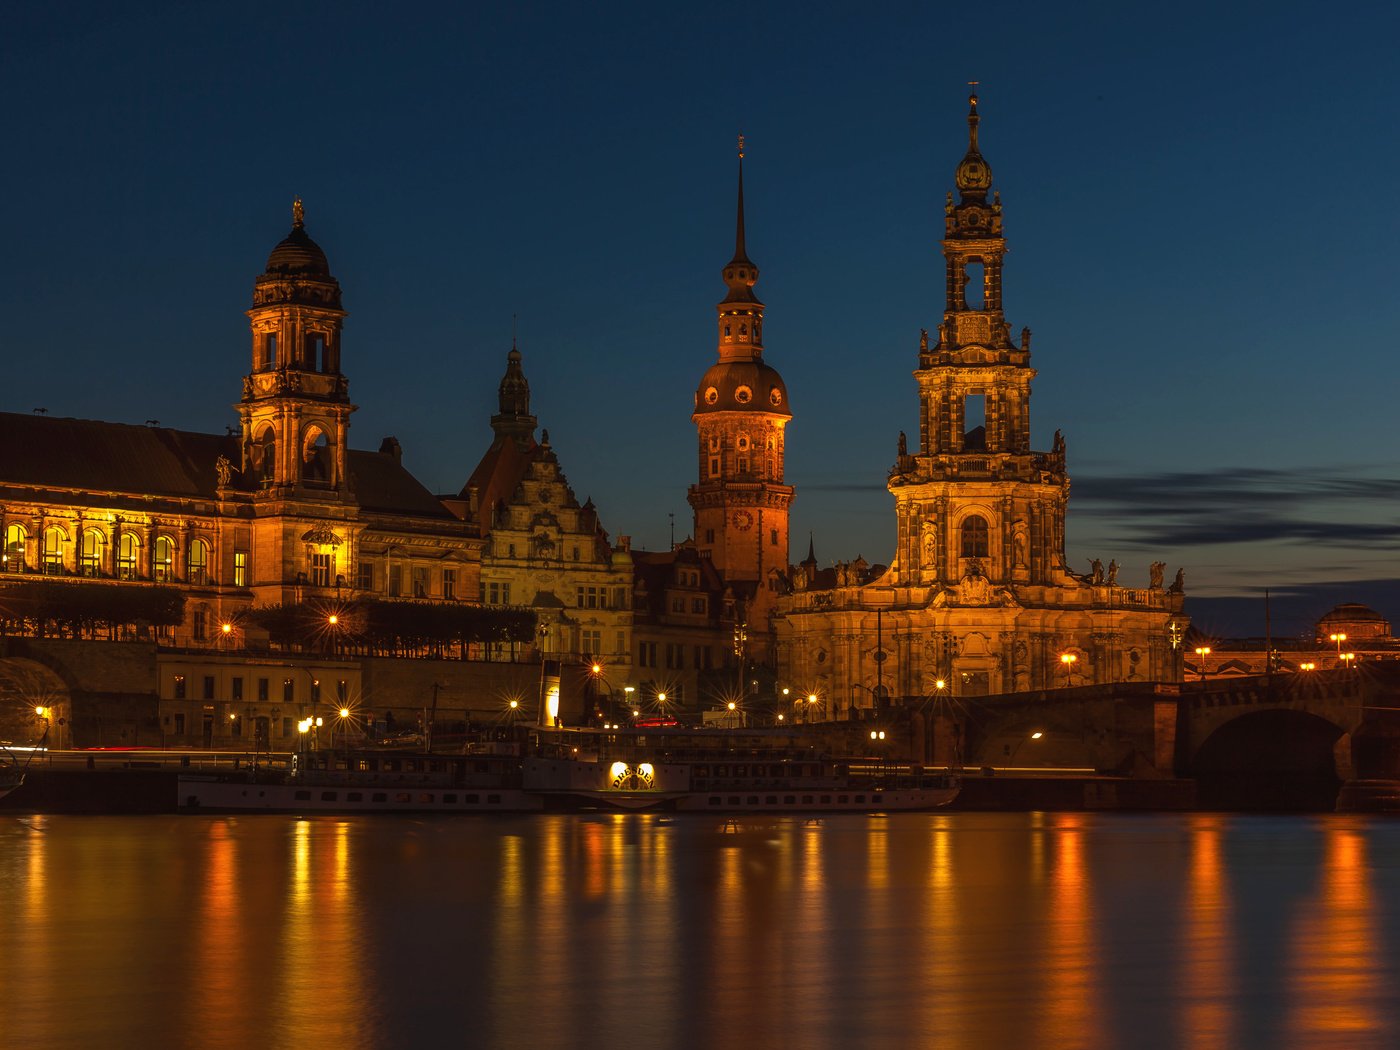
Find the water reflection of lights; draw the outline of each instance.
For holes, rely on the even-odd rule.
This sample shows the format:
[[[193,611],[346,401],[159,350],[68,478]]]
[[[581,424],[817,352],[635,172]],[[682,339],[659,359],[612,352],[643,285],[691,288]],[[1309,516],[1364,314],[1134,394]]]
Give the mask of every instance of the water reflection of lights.
[[[1061,813],[1052,818],[1049,912],[1045,920],[1048,939],[1044,971],[1046,980],[1046,1028],[1041,1045],[1107,1046],[1105,1010],[1100,1002],[1104,976],[1100,969],[1101,956],[1095,941],[1095,921],[1092,898],[1093,886],[1085,856],[1085,818],[1077,814]]]
[[[1231,1000],[1235,993],[1234,931],[1231,901],[1223,870],[1222,844],[1228,819],[1211,813],[1190,818],[1190,862],[1187,906],[1181,925],[1181,979],[1184,1002],[1183,1032],[1190,1035],[1192,1047],[1201,1050],[1224,1050],[1239,1045],[1232,1026]]]
[[[1300,909],[1294,923],[1290,957],[1292,1008],[1286,1029],[1291,1042],[1298,1046],[1328,1045],[1347,1046],[1380,1045],[1389,1041],[1380,1007],[1392,990],[1382,982],[1387,966],[1378,943],[1365,833],[1336,817],[1324,826],[1325,845],[1319,892]]]

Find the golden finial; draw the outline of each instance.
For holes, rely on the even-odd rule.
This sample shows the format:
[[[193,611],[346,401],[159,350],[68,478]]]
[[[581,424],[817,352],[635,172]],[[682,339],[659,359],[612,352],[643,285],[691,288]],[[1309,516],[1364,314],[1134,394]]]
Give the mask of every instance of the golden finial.
[[[302,199],[298,196],[294,198],[292,208],[293,218],[295,227],[304,225],[304,212]]]
[[[744,149],[744,136],[741,132],[738,136],[738,156],[740,160],[744,159],[745,154]]]

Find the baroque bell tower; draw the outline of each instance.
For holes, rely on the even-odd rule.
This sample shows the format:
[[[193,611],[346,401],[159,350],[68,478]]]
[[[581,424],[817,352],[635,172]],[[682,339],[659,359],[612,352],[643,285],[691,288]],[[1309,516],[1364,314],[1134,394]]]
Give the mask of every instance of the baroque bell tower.
[[[919,431],[917,452],[909,453],[904,435],[888,484],[896,500],[898,535],[894,571],[898,583],[945,587],[966,579],[1003,587],[1055,583],[1064,578],[1064,522],[1069,488],[1062,440],[1058,433],[1051,453],[1035,453],[1030,448],[1030,393],[1035,371],[1030,364],[1030,330],[1024,327],[1017,345],[1002,309],[1002,272],[1006,250],[1000,193],[989,195],[993,171],[980,152],[978,98],[970,96],[968,150],[956,169],[957,202],[950,191],[945,206],[945,308],[934,346],[924,331],[918,349]]]
[[[349,402],[347,381],[340,368],[341,332],[344,316],[339,283],[331,274],[325,253],[306,233],[302,203],[294,200],[292,231],[271,252],[264,271],[256,280],[252,307],[248,312],[252,337],[251,371],[244,379],[243,397],[240,404],[242,473],[255,490],[287,496],[343,498],[348,495],[347,446],[349,416],[355,407]]]
[[[735,254],[722,272],[728,293],[718,305],[718,361],[708,369],[697,388],[692,419],[698,429],[698,482],[689,489],[688,500],[694,511],[694,538],[699,551],[710,558],[738,599],[742,599],[749,633],[761,636],[767,633],[767,618],[788,567],[789,509],[795,490],[784,483],[784,430],[791,417],[785,384],[777,371],[763,361],[764,304],[752,292],[760,271],[746,254],[741,136],[740,140]]]

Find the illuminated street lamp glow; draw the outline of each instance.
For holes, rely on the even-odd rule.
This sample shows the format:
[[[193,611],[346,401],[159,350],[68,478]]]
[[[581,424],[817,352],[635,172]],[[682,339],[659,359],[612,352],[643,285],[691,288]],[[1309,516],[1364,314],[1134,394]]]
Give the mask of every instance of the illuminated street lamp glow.
[[[231,633],[233,629],[233,625],[228,622],[223,622],[220,629],[223,634],[227,635]]]
[[[1315,662],[1309,661],[1308,662],[1304,662],[1299,665],[1299,671],[1310,671],[1314,670],[1316,666]]]
[[[1031,740],[1038,740],[1042,738],[1044,732],[1036,730],[1031,735]]]
[[[334,614],[330,614],[328,618],[328,622],[330,626],[334,626],[338,624],[338,615]]]

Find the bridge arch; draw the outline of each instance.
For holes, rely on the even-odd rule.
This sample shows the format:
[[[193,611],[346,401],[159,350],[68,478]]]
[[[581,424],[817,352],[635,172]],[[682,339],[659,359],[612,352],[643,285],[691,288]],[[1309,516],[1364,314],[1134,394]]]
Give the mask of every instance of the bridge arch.
[[[1292,708],[1272,708],[1244,713],[1219,725],[1199,745],[1186,772],[1196,780],[1198,805],[1204,808],[1295,811],[1300,810],[1331,811],[1346,770],[1338,770],[1337,746],[1349,747],[1350,741],[1345,728],[1317,714]]]

